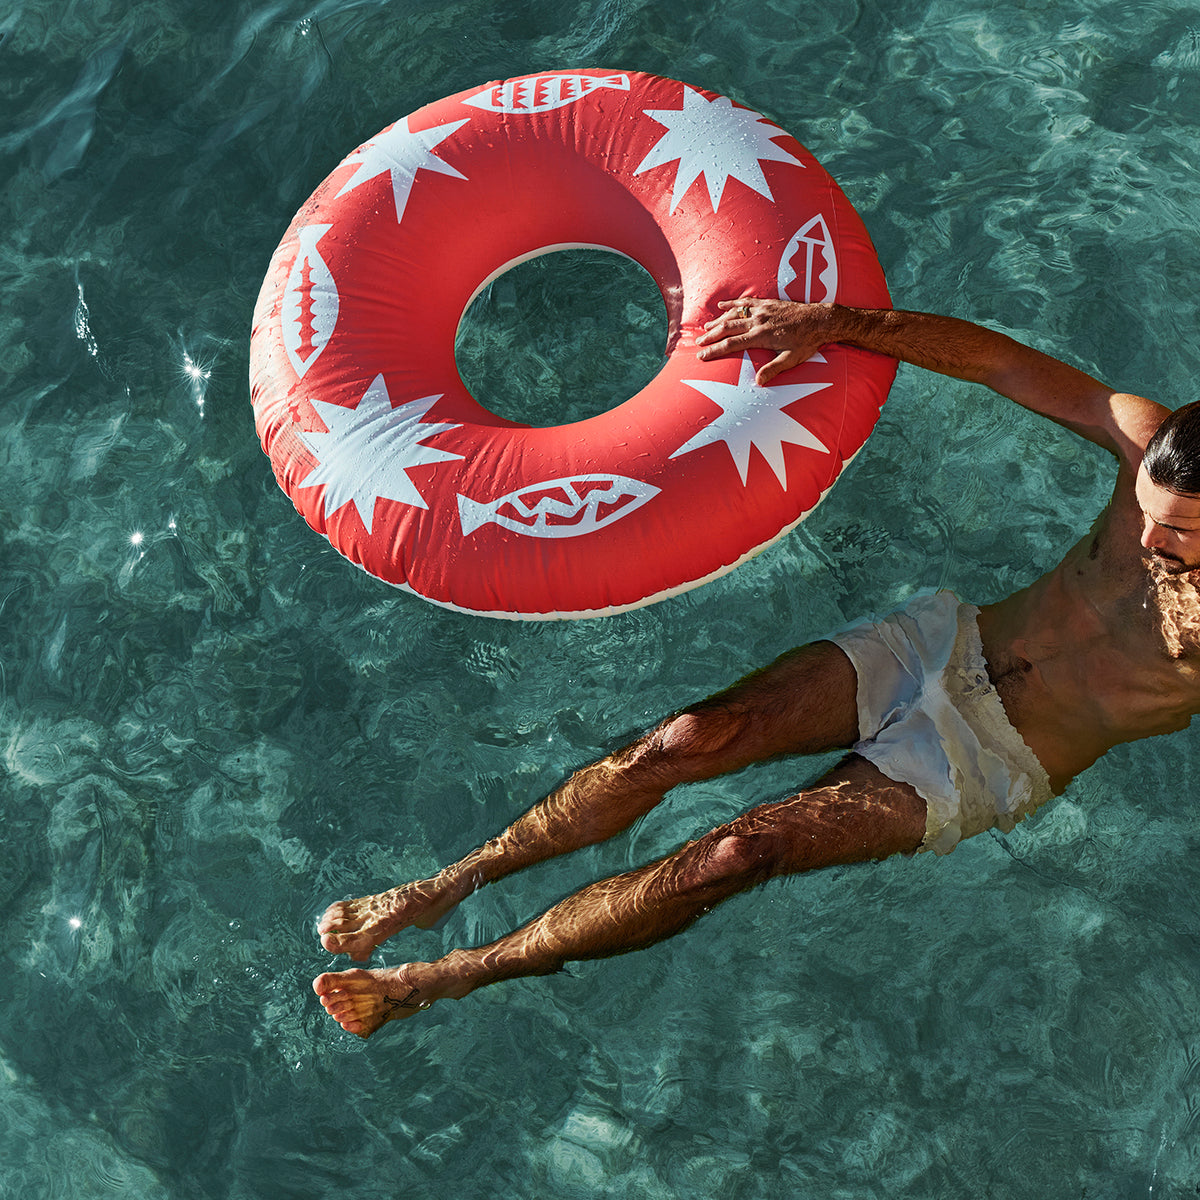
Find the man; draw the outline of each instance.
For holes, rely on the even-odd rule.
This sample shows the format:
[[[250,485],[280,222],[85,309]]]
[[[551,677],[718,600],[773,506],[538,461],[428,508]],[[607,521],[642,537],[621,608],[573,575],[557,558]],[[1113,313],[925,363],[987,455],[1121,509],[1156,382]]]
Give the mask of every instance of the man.
[[[718,695],[669,718],[635,743],[580,771],[496,838],[431,878],[328,908],[319,926],[325,949],[363,961],[384,940],[407,925],[429,926],[476,888],[544,859],[612,836],[646,813],[676,784],[710,778],[771,756],[854,748],[841,765],[790,799],[755,808],[654,864],[586,887],[521,929],[484,948],[453,951],[436,963],[322,974],[313,983],[323,1006],[344,1029],[366,1038],[385,1022],[503,979],[556,972],[568,961],[620,954],[677,933],[723,899],[775,876],[924,849],[947,853],[959,840],[996,825],[1007,830],[1117,743],[1184,728],[1200,706],[1200,401],[1174,413],[1142,397],[1115,392],[1081,372],[994,332],[949,317],[745,299],[726,302],[698,340],[703,359],[759,348],[777,352],[757,373],[760,386],[832,342],[848,343],[960,379],[979,382],[1109,450],[1119,463],[1113,496],[1091,530],[1053,571],[1004,601],[977,610],[945,592],[919,597],[899,613],[797,649]]]

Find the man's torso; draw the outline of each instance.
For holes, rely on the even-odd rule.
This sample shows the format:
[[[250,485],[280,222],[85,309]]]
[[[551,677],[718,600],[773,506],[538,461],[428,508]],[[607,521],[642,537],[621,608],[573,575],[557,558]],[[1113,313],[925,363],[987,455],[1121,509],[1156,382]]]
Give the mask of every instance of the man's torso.
[[[1123,475],[1111,502],[1088,535],[1071,550],[1060,565],[1026,589],[981,610],[979,624],[989,671],[1012,723],[1044,765],[1056,791],[1115,744],[1184,728],[1200,705],[1200,600],[1190,575],[1156,588],[1139,544],[1140,517],[1130,480]]]

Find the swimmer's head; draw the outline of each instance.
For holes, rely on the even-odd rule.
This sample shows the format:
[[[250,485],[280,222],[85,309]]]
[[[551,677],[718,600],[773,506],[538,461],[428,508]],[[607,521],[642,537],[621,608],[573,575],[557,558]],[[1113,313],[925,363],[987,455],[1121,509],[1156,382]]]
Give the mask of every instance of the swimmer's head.
[[[1136,499],[1142,515],[1141,545],[1147,552],[1152,564],[1160,574],[1180,574],[1200,567],[1200,495],[1178,493],[1154,482],[1144,462],[1138,472],[1135,487]]]
[[[1182,496],[1200,496],[1200,401],[1195,401],[1175,410],[1164,419],[1147,445],[1143,458],[1143,463],[1150,480],[1160,487]]]
[[[1143,516],[1142,544],[1161,573],[1178,574],[1200,567],[1200,401],[1187,404],[1166,417],[1148,443],[1137,479],[1137,497]]]

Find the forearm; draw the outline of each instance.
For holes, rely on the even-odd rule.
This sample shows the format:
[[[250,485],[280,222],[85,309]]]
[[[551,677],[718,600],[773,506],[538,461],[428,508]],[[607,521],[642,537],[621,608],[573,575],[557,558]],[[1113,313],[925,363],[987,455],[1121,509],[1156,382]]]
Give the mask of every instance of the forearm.
[[[964,320],[935,314],[885,309],[860,309],[837,305],[819,305],[812,308],[812,319],[824,344],[843,343],[890,356],[919,367],[956,378],[987,384],[1005,368],[1011,370],[1014,365],[1037,366],[1039,359],[1054,361],[1004,335]]]
[[[1016,370],[1072,369],[1008,337],[969,322],[935,314],[887,309],[863,309],[834,304],[808,304],[771,300],[720,302],[724,314],[709,323],[698,340],[701,358],[711,358],[753,347],[777,351],[777,358],[759,371],[761,385],[777,373],[809,358],[823,346],[835,343],[853,345],[956,378],[983,383],[1002,391],[1005,376]]]
[[[823,305],[832,310],[818,319],[827,322],[831,341],[886,354],[900,360],[951,377],[982,384],[1022,406],[1052,420],[1135,464],[1165,410],[1142,397],[1117,392],[1092,376],[1005,335],[956,318],[917,312],[857,309]]]
[[[926,313],[756,299],[719,302],[722,315],[707,324],[698,341],[700,358],[709,359],[756,348],[774,351],[776,356],[758,368],[756,382],[766,387],[777,374],[805,362],[824,346],[840,343],[883,354],[937,373],[983,385],[1134,462],[1166,410],[1142,398],[1116,392],[1089,375],[1005,335],[956,318]]]

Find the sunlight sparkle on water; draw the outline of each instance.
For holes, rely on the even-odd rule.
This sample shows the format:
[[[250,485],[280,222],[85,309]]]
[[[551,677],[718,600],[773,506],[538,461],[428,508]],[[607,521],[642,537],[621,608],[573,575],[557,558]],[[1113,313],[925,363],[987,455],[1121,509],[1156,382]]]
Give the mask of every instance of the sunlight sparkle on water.
[[[212,372],[211,367],[194,359],[186,349],[181,349],[182,357],[180,369],[182,376],[188,383],[197,407],[203,415],[207,384],[211,377]]]
[[[211,371],[203,368],[191,358],[185,350],[184,355],[184,373],[194,382],[204,381],[210,378]]]

